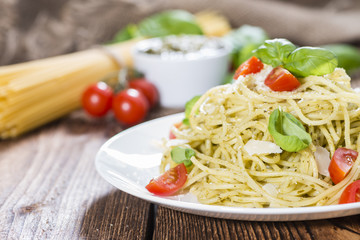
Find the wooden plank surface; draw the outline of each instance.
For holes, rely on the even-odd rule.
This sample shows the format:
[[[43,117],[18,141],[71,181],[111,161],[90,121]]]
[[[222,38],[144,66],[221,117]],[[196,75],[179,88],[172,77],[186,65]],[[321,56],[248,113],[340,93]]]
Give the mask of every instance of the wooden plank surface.
[[[113,121],[105,120],[95,121],[73,115],[45,127],[16,140],[1,142],[0,149],[0,239],[76,239],[82,237],[93,239],[133,239],[134,235],[138,240],[146,237],[151,210],[150,203],[142,201],[117,190],[100,177],[95,170],[94,159],[96,152],[107,139],[117,131],[118,125]]]
[[[261,222],[241,221],[221,219],[211,218],[188,214],[165,208],[159,206],[156,216],[156,221],[154,235],[154,239],[241,239],[245,240],[258,239],[280,239],[324,240],[335,239],[360,239],[360,215],[342,218],[326,220],[291,222]]]

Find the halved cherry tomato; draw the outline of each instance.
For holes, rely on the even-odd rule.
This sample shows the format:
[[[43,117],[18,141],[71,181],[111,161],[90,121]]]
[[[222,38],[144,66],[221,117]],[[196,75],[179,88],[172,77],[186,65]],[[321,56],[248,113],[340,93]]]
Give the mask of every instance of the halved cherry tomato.
[[[263,69],[264,65],[259,59],[254,56],[252,57],[240,65],[236,71],[234,77],[234,79],[236,79],[241,75],[245,76],[252,73],[257,73],[261,71]]]
[[[156,178],[152,179],[148,185],[146,187],[147,190],[152,193],[156,195],[167,196],[172,194],[178,191],[185,183],[187,179],[187,171],[185,166],[183,162],[175,167],[170,169],[161,175]]]
[[[269,87],[271,90],[276,91],[290,91],[294,90],[300,86],[300,83],[294,75],[293,75],[287,70],[281,67],[275,67],[269,74],[265,80],[265,85]]]
[[[176,139],[176,137],[172,131],[170,129],[169,138],[170,139]],[[182,124],[182,122],[177,122],[179,123],[175,123],[173,126],[177,128],[179,128]]]
[[[112,107],[115,117],[119,122],[125,125],[131,126],[139,123],[144,120],[148,112],[149,108],[149,104],[144,94],[139,91],[135,89],[130,88],[125,90],[121,91],[114,97]]]
[[[89,86],[84,92],[82,96],[82,105],[85,111],[90,115],[96,117],[100,117],[106,115],[106,114],[111,108],[113,95],[113,91],[111,87],[110,87],[104,82],[99,82]]]
[[[336,184],[343,180],[348,173],[352,167],[352,166],[358,155],[358,152],[354,150],[345,148],[338,148],[334,153],[328,168],[330,175],[331,178],[334,184]]]
[[[138,78],[140,79],[135,79],[128,82],[129,87],[132,88],[136,89],[142,92],[146,97],[149,102],[150,107],[153,107],[158,103],[159,99],[159,94],[155,85],[148,81],[143,78]]]
[[[356,180],[347,186],[344,190],[340,198],[339,203],[340,204],[349,203],[360,202],[360,180]]]

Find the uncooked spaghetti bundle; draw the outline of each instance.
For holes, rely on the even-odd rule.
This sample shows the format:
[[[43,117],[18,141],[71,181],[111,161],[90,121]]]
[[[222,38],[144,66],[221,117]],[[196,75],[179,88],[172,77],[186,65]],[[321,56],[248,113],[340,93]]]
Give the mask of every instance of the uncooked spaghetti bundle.
[[[13,65],[0,67],[0,138],[5,139],[15,137],[23,133],[67,114],[80,107],[82,91],[90,84],[99,81],[109,74],[117,71],[122,67],[132,67],[131,49],[137,40],[124,42],[107,46],[103,46],[79,52],[45,59],[32,61]]]

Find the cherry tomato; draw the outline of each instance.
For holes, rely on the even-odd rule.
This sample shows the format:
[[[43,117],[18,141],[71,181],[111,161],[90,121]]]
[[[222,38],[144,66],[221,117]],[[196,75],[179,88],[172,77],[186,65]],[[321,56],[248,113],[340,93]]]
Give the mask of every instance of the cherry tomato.
[[[331,178],[334,184],[336,184],[343,180],[348,173],[352,167],[352,166],[358,155],[357,151],[345,148],[338,148],[334,153],[328,168],[330,175]]]
[[[245,76],[252,73],[257,73],[261,71],[263,69],[264,65],[259,59],[254,56],[252,57],[240,65],[236,71],[234,77],[234,79],[236,79],[241,75]]]
[[[265,85],[267,86],[274,91],[290,91],[294,90],[300,86],[300,83],[295,76],[291,74],[288,70],[285,69],[280,67],[275,67],[269,74],[265,80]]]
[[[172,131],[170,129],[169,138],[170,139],[176,139],[176,137]],[[174,126],[174,127],[179,128],[182,124],[182,122],[177,122],[179,123],[175,123]]]
[[[340,204],[349,203],[360,202],[360,180],[356,180],[347,186],[344,190],[340,198],[339,203]]]
[[[97,83],[89,86],[84,92],[82,96],[82,105],[85,111],[90,115],[96,117],[100,117],[106,115],[106,114],[111,108],[112,100],[113,96],[113,92],[112,88],[107,85],[107,84],[103,82],[99,82]]]
[[[187,171],[185,166],[183,162],[175,167],[170,169],[161,175],[156,178],[152,179],[146,187],[147,190],[152,193],[156,195],[160,195],[165,196],[170,195],[174,193],[180,189],[185,183],[187,179]]]
[[[140,79],[135,79],[128,82],[129,87],[132,88],[136,89],[142,92],[146,97],[149,102],[150,107],[153,107],[158,103],[159,99],[159,95],[157,89],[154,84],[142,78]]]
[[[112,107],[115,117],[119,122],[125,125],[131,126],[139,123],[144,120],[148,112],[149,108],[148,102],[144,94],[139,91],[135,89],[130,88],[120,92],[114,97]]]

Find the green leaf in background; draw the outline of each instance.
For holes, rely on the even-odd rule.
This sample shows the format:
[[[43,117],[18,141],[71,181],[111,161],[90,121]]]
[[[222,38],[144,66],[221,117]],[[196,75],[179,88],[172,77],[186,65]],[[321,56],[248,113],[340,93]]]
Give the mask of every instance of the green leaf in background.
[[[353,46],[346,44],[330,44],[332,45],[328,45],[322,46],[322,47],[331,51],[338,57],[338,67],[344,68],[348,74],[351,74],[355,72],[360,69],[360,50],[357,48]]]
[[[244,25],[239,28],[234,30],[233,30],[225,36],[222,38],[232,46],[234,52],[236,52],[243,48],[245,45],[250,44],[256,44],[254,43],[262,44],[268,37],[266,33],[262,28],[248,25]]]
[[[275,109],[271,114],[269,120],[268,130],[273,137],[276,144],[286,151],[291,152],[297,152],[309,146],[312,141],[311,136],[306,132],[304,127],[301,122],[289,113],[284,112],[279,109]]]
[[[192,14],[186,11],[182,10],[169,10],[171,11],[166,11],[149,17],[140,22],[138,26],[139,31],[143,36],[158,37],[170,35],[185,34],[202,34],[202,31],[198,24],[196,23],[195,18]]]
[[[141,35],[136,25],[134,24],[128,24],[127,26],[116,34],[112,42],[117,43],[115,42],[120,42],[128,40],[141,36]]]
[[[229,84],[233,83],[234,79],[233,80],[234,74],[232,71],[231,73],[227,73],[225,77],[222,82],[222,84]]]
[[[250,43],[246,45],[239,51],[238,58],[238,63],[240,63],[239,65],[247,60],[253,56],[254,56],[254,52],[253,51],[257,49],[261,44],[262,43]]]
[[[188,126],[189,126],[189,119],[188,119],[192,110],[192,109],[195,104],[200,98],[202,96],[196,96],[194,97],[187,102],[186,101],[185,108],[185,118],[183,120],[183,124],[184,124]]]
[[[182,10],[169,10],[148,17],[143,20],[138,24],[130,24],[116,34],[112,42],[114,43],[129,40],[140,36],[147,37],[160,37],[169,35],[188,34],[196,34],[200,35],[203,34],[200,26],[196,23],[195,18],[192,14],[186,11]]]
[[[239,28],[230,32],[230,33],[223,37],[223,40],[227,42],[233,49],[232,54],[233,66],[236,68],[243,62],[252,56],[252,51],[262,44],[263,44],[266,39],[268,39],[268,35],[262,28],[248,25],[244,25]]]
[[[309,47],[302,47],[293,51],[286,60],[284,67],[295,75],[299,77],[305,77],[310,75],[314,75],[318,76],[326,74],[333,72],[336,67],[338,63],[337,58],[335,54],[329,50],[323,48]]]
[[[183,162],[185,166],[188,167],[192,165],[192,161],[190,160],[192,156],[195,156],[195,152],[193,149],[176,146],[178,147],[174,147],[171,151],[171,157],[173,161],[179,164]]]
[[[257,56],[261,61],[274,67],[276,67],[282,65],[286,60],[290,54],[292,52],[296,49],[295,45],[289,41],[285,39],[278,38],[276,39],[268,40],[255,51],[255,56]]]

